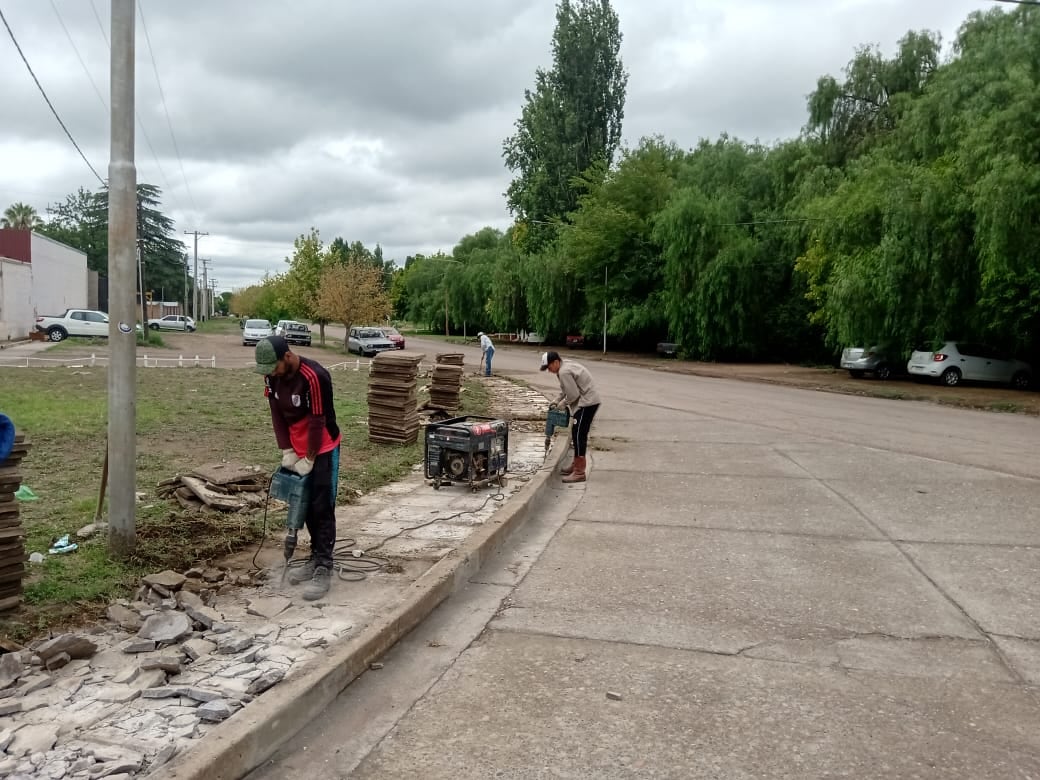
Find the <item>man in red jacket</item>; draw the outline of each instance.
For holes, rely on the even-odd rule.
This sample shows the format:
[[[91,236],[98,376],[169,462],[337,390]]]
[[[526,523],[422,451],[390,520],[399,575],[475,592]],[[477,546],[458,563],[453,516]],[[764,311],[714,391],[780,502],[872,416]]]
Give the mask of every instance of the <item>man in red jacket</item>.
[[[310,496],[306,524],[311,540],[311,556],[305,565],[290,570],[289,579],[292,584],[308,582],[302,595],[305,600],[317,600],[329,592],[336,535],[335,514],[341,434],[336,421],[331,377],[326,369],[317,362],[293,353],[283,336],[272,336],[258,342],[255,351],[256,371],[265,376],[265,395],[269,402],[275,436],[282,453],[281,466],[303,476],[310,475]]]

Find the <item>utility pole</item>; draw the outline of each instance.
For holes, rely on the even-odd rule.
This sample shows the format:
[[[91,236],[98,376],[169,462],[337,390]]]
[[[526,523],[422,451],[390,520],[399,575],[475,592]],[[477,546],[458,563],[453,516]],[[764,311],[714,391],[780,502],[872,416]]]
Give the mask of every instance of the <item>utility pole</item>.
[[[140,239],[136,239],[136,246],[138,282],[140,292],[140,301],[142,320],[142,329],[147,328],[147,307],[144,287],[143,268],[143,243]]]
[[[210,259],[200,258],[203,265],[202,308],[202,318],[205,322],[209,315],[208,298],[209,294],[208,275],[208,265],[212,262]]]
[[[111,57],[110,61],[111,115],[109,179],[109,223],[108,234],[110,282],[109,327],[110,366],[108,372],[108,449],[107,456],[109,483],[109,551],[114,557],[125,558],[132,554],[136,545],[136,347],[134,283],[134,269],[136,234],[136,171],[134,159],[135,19],[134,0],[111,0]]]
[[[196,230],[192,231],[184,231],[185,235],[194,235],[194,274],[192,282],[192,318],[198,322],[198,306],[199,302],[198,279],[198,240],[199,236],[208,236],[208,232],[202,232]]]
[[[187,255],[185,254],[182,259],[184,266],[184,293],[183,300],[184,308],[181,314],[184,316],[188,316],[188,264]]]

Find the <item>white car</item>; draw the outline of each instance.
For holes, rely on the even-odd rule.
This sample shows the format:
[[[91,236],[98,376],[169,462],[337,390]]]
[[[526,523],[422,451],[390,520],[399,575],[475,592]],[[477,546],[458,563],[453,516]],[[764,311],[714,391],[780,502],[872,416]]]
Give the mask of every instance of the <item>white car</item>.
[[[194,320],[190,317],[170,314],[159,318],[148,320],[148,327],[153,330],[158,330],[162,329],[171,330],[179,330],[189,332],[193,332],[197,329]]]
[[[263,319],[247,319],[242,330],[242,343],[244,346],[255,345],[261,340],[269,337],[273,335],[273,331],[270,321]]]
[[[992,347],[976,343],[950,341],[945,343],[936,352],[925,349],[914,350],[908,362],[907,369],[911,377],[939,379],[944,385],[952,387],[958,385],[962,380],[1004,383],[1019,389],[1028,389],[1031,379],[1031,366],[1027,363],[1001,355]]]

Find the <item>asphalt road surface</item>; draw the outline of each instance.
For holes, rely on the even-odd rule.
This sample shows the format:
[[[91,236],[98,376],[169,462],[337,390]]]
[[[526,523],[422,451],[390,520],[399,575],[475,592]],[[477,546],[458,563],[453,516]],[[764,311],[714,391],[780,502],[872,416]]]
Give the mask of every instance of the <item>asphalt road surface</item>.
[[[593,426],[590,477],[585,486],[555,486],[538,515],[499,557],[386,656],[384,669],[367,672],[251,778],[359,778],[616,777],[699,778],[792,777],[1040,778],[1040,485],[1040,419],[919,403],[823,393],[768,384],[688,376],[590,361],[604,404]],[[494,368],[552,393],[556,378],[538,371],[538,349],[505,346],[496,353]],[[479,349],[465,346],[468,364],[475,366]],[[415,339],[408,347],[444,350]]]

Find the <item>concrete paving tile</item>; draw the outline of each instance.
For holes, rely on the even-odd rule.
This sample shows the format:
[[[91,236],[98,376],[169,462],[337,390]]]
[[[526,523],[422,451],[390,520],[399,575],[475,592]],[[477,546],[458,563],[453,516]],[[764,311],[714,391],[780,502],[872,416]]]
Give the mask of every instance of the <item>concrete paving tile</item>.
[[[562,528],[514,595],[512,606],[495,619],[496,628],[595,638],[733,653],[767,642],[790,639],[835,638],[863,635],[907,637],[940,636],[981,639],[973,625],[889,543],[648,526],[572,523]]]
[[[932,677],[894,676],[647,647],[633,653],[630,645],[493,632],[466,653],[350,775],[355,778],[420,777],[427,779],[509,777],[596,778],[808,778],[812,777],[981,779],[1036,776],[1040,771],[1040,730],[1035,729],[1040,707],[1023,687],[980,682],[970,686]]]
[[[749,446],[742,444],[691,442],[594,441],[589,440],[595,467],[604,470],[637,470],[641,467],[664,473],[681,473],[686,475],[707,474],[717,475],[806,478],[806,471],[770,446]]]
[[[921,567],[924,572],[987,633],[1040,641],[1040,548],[962,545],[905,544],[901,546]]]
[[[804,478],[748,477],[665,474],[654,472],[619,472],[592,470],[591,478],[596,484],[571,516],[576,521],[626,522],[693,527],[711,527],[880,539],[882,535],[867,522],[846,502],[818,481]],[[646,511],[648,502],[655,506],[652,512]]]
[[[993,640],[1018,674],[1029,684],[1035,686],[1040,686],[1040,641],[1032,640],[1025,640],[1008,637],[994,636]]]

